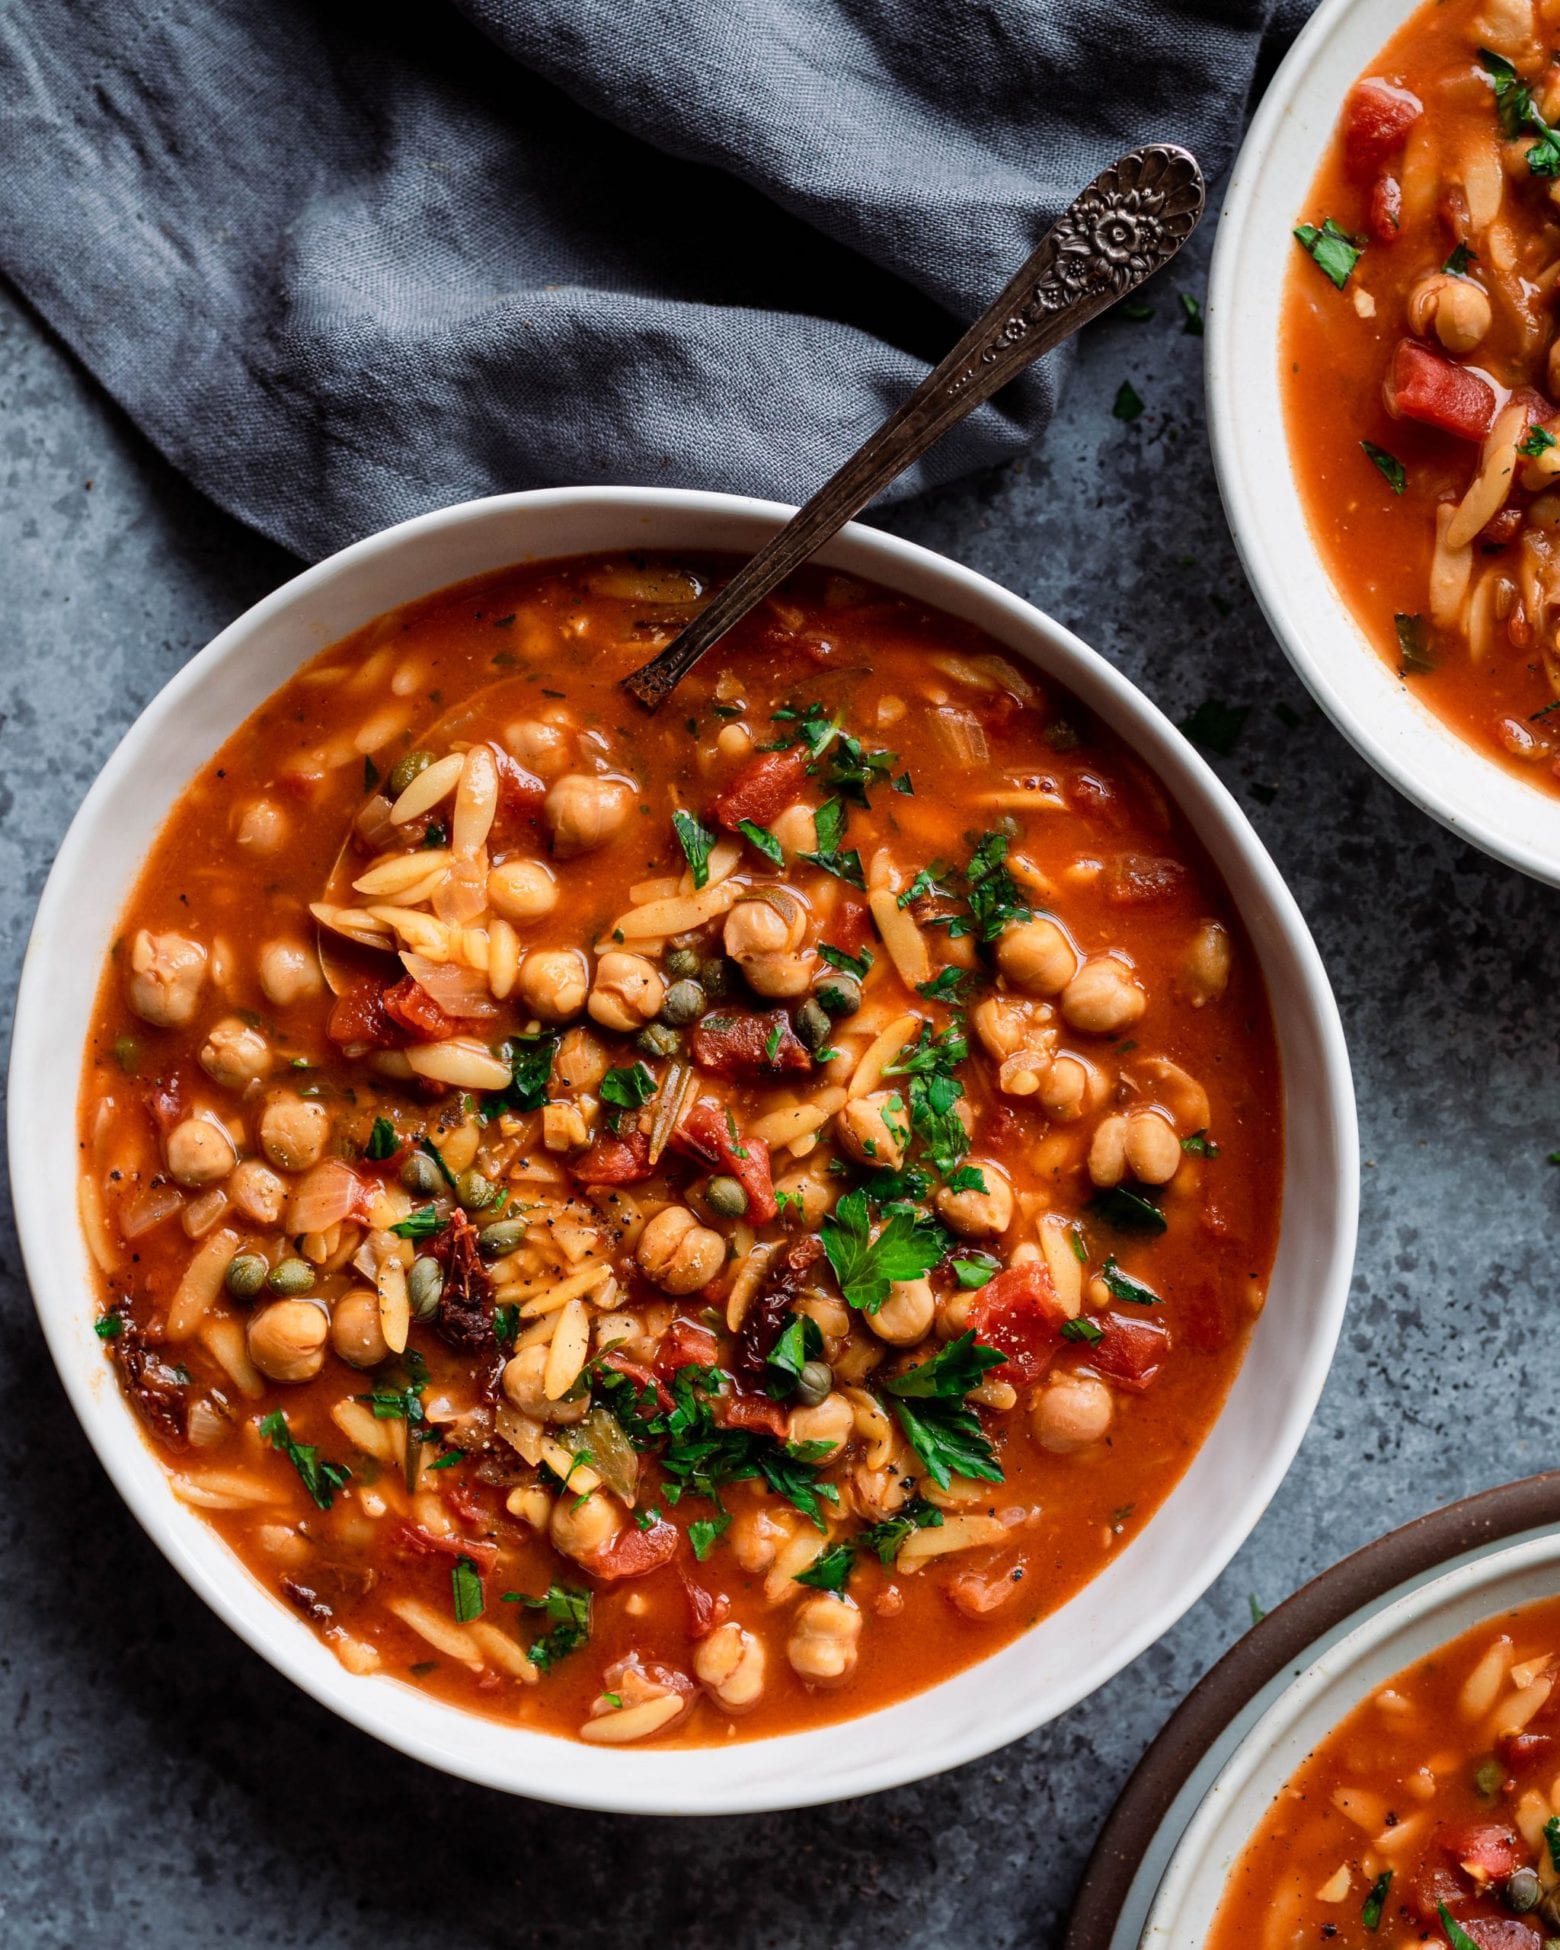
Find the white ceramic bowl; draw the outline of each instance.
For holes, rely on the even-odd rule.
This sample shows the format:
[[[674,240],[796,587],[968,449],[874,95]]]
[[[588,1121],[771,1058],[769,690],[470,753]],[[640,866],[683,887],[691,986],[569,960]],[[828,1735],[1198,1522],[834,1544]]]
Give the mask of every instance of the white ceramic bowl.
[[[1560,1593],[1560,1532],[1536,1537],[1477,1551],[1468,1560],[1367,1607],[1360,1622],[1328,1647],[1291,1682],[1245,1736],[1211,1786],[1172,1856],[1140,1941],[1140,1950],[1193,1950],[1205,1942],[1233,1866],[1287,1779],[1337,1724],[1390,1677],[1477,1624],[1513,1607]]]
[[[1295,225],[1312,214],[1302,208],[1350,87],[1414,10],[1418,0],[1325,0],[1295,42],[1265,94],[1233,169],[1218,227],[1209,288],[1206,372],[1212,445],[1224,505],[1249,580],[1274,631],[1313,696],[1357,750],[1413,803],[1497,859],[1552,885],[1560,885],[1560,799],[1524,782],[1459,737],[1404,686],[1355,621],[1312,542],[1294,476],[1283,460],[1287,448],[1280,386],[1279,323]]]
[[[94,1281],[74,1211],[74,1120],[30,1115],[76,1076],[104,954],[137,870],[189,774],[306,658],[388,608],[514,560],[626,546],[755,549],[791,511],[769,503],[691,492],[575,488],[496,497],[420,517],[349,548],[277,590],[218,636],[144,711],[95,783],[63,843],[41,902],[23,970],[11,1068],[12,1180],[24,1254],[44,1331],[77,1415],[121,1494],[175,1567],[244,1640],[317,1699],[392,1746],[474,1781],[573,1805],[643,1812],[734,1812],[802,1805],[878,1790],[961,1763],[1037,1728],[1107,1681],[1166,1630],[1208,1586],[1259,1518],[1297,1448],[1327,1373],[1347,1295],[1357,1218],[1357,1135],[1346,1050],[1326,976],[1295,904],[1233,799],[1186,742],[1131,685],[1064,629],[988,581],[912,544],[852,525],[820,557],[969,620],[1073,691],[1147,760],[1202,838],[1251,930],[1277,1019],[1286,1097],[1285,1219],[1269,1302],[1225,1411],[1183,1480],[1144,1534],[1059,1612],[982,1663],[912,1699],[840,1725],[767,1740],[687,1751],[600,1750],[466,1714],[386,1677],[350,1677],[315,1635],[254,1580],[205,1522],[175,1500],[92,1331]]]

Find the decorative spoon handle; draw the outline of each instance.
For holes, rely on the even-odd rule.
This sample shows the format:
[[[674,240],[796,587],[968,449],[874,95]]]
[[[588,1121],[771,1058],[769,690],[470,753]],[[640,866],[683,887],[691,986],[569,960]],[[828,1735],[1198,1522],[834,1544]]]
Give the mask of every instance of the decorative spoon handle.
[[[1194,155],[1172,144],[1152,144],[1133,150],[1102,172],[1070,205],[994,303],[908,398],[739,572],[686,629],[622,684],[646,709],[654,710],[711,645],[967,413],[990,398],[1032,362],[1140,285],[1173,257],[1196,226],[1204,206],[1206,185]]]

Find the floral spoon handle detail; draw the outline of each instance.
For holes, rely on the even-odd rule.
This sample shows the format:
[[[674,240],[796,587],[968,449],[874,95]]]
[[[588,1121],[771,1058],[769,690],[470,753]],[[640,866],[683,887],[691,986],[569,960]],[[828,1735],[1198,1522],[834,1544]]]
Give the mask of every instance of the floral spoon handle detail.
[[[1173,144],[1152,144],[1133,150],[1106,169],[1069,206],[996,301],[907,399],[744,567],[692,623],[622,685],[647,709],[654,710],[711,645],[968,412],[985,402],[1035,360],[1137,287],[1173,257],[1196,226],[1205,204],[1205,185],[1196,157]]]

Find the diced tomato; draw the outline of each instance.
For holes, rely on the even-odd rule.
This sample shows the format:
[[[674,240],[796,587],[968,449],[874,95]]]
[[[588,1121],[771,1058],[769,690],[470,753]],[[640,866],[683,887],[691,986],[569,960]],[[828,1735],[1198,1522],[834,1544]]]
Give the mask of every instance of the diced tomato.
[[[1176,897],[1190,879],[1190,868],[1175,859],[1138,853],[1117,854],[1108,864],[1104,877],[1105,897],[1114,906],[1128,906],[1150,904]]]
[[[598,1138],[583,1155],[568,1167],[578,1183],[588,1186],[617,1185],[638,1182],[650,1177],[652,1169],[649,1159],[649,1134],[638,1129],[619,1136],[608,1135]]]
[[[1519,1919],[1506,1917],[1466,1918],[1461,1925],[1466,1936],[1481,1950],[1543,1950],[1544,1939],[1534,1928]]]
[[[677,1552],[681,1535],[676,1526],[659,1516],[643,1531],[631,1522],[607,1545],[580,1560],[584,1568],[599,1580],[610,1582],[647,1575],[668,1563]]]
[[[1037,1380],[1050,1364],[1059,1348],[1059,1331],[1067,1316],[1058,1299],[1043,1260],[1036,1260],[1012,1266],[994,1276],[976,1295],[968,1317],[978,1341],[995,1348],[1007,1357],[1002,1367],[993,1370],[989,1378],[1022,1388]]]
[[[1123,1386],[1142,1392],[1151,1384],[1169,1354],[1171,1343],[1168,1329],[1154,1322],[1136,1320],[1114,1313],[1094,1317],[1102,1330],[1102,1338],[1088,1347],[1085,1358],[1097,1371]]]
[[[713,1594],[685,1574],[681,1578],[688,1604],[689,1618],[688,1637],[696,1641],[706,1638],[730,1613],[730,1599],[723,1593]]]
[[[694,1063],[718,1076],[748,1078],[811,1070],[812,1058],[796,1036],[786,1010],[778,1009],[763,1013],[737,1009],[716,1009],[696,1023],[689,1041]]]
[[[767,1142],[737,1134],[725,1108],[702,1099],[685,1116],[670,1140],[679,1150],[736,1179],[748,1197],[747,1220],[754,1225],[766,1224],[776,1216],[779,1208],[773,1191],[770,1155]]]
[[[351,1051],[400,1047],[407,1039],[399,1024],[392,1020],[384,1005],[384,988],[379,984],[364,982],[338,996],[332,1007],[327,1026],[327,1037],[342,1048]]]
[[[1435,1837],[1439,1847],[1453,1862],[1477,1882],[1486,1883],[1508,1875],[1524,1861],[1523,1844],[1516,1830],[1506,1822],[1474,1820],[1441,1828]]]
[[[787,1412],[781,1404],[766,1396],[738,1393],[729,1393],[717,1399],[712,1411],[719,1426],[767,1434],[781,1440],[786,1436],[789,1424]]]
[[[688,1366],[708,1368],[717,1365],[718,1351],[716,1339],[709,1329],[685,1318],[679,1317],[673,1320],[656,1348],[655,1371],[663,1380],[669,1380],[681,1369]]]
[[[1393,1894],[1407,1912],[1426,1924],[1436,1921],[1439,1905],[1445,1904],[1454,1909],[1468,1900],[1467,1884],[1446,1865],[1430,1857],[1422,1857],[1406,1878],[1394,1882]]]
[[[763,825],[796,800],[805,782],[809,755],[806,746],[799,744],[781,752],[761,752],[747,761],[731,782],[714,800],[714,814],[719,826],[734,832],[744,819]]]
[[[1358,81],[1346,101],[1344,119],[1345,160],[1351,177],[1361,185],[1373,182],[1402,147],[1411,128],[1423,112],[1421,101],[1410,91],[1379,77],[1371,77]]]
[[[1388,244],[1395,241],[1401,226],[1402,194],[1399,180],[1391,174],[1382,174],[1372,188],[1369,207],[1368,228],[1370,235],[1378,242]]]
[[[838,902],[825,930],[829,944],[855,956],[859,956],[863,948],[872,938],[873,927],[870,911],[866,905],[845,895]]]
[[[391,1535],[392,1546],[403,1556],[443,1558],[452,1562],[462,1557],[469,1558],[481,1571],[490,1568],[497,1551],[497,1545],[489,1540],[474,1541],[458,1535],[444,1536],[434,1534],[420,1525],[399,1519]]]
[[[387,1015],[416,1039],[422,1041],[442,1040],[454,1032],[458,1022],[423,987],[409,975],[382,992],[381,1003]]]
[[[491,746],[494,755],[499,785],[497,820],[513,824],[533,822],[540,814],[546,795],[546,785],[500,746],[495,744]]]
[[[164,1137],[187,1116],[187,1107],[182,1076],[176,1072],[170,1076],[157,1078],[146,1092],[147,1107],[152,1119]]]
[[[1495,411],[1495,394],[1480,375],[1447,359],[1409,338],[1399,341],[1383,391],[1386,408],[1394,417],[1416,420],[1468,440],[1482,440],[1489,430]]]
[[[1519,1776],[1542,1767],[1553,1773],[1556,1758],[1554,1737],[1549,1734],[1523,1731],[1500,1735],[1496,1742],[1496,1750],[1501,1763],[1511,1774]]]

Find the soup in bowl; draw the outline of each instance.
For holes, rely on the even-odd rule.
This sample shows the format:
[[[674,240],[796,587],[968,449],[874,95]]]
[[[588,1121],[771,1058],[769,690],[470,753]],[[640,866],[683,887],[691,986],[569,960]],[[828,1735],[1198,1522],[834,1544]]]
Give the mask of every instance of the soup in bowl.
[[[1109,684],[1080,696],[1009,641],[892,573],[903,545],[873,540],[803,574],[722,644],[659,717],[645,718],[616,687],[731,572],[720,534],[672,519],[596,552],[486,567],[446,548],[454,583],[336,630],[298,585],[292,641],[146,837],[88,1011],[77,1194],[101,1298],[94,1329],[102,1372],[165,1487],[154,1521],[205,1533],[265,1602],[251,1636],[310,1640],[309,1681],[444,1764],[533,1789],[578,1767],[576,1795],[613,1804],[596,1765],[683,1751],[816,1743],[856,1715],[887,1721],[1017,1652],[1128,1564],[1155,1512],[1206,1451],[1282,1271],[1287,1086],[1271,978],[1291,988],[1298,922],[1235,895],[1208,842],[1115,722]],[[1322,1035],[1320,1291],[1281,1332],[1320,1380],[1353,1213],[1334,1170],[1351,1137],[1325,995],[1310,967],[1295,1020]],[[494,504],[441,521],[495,551]],[[1252,1481],[1220,1485],[1214,1502],[1249,1512]]]

